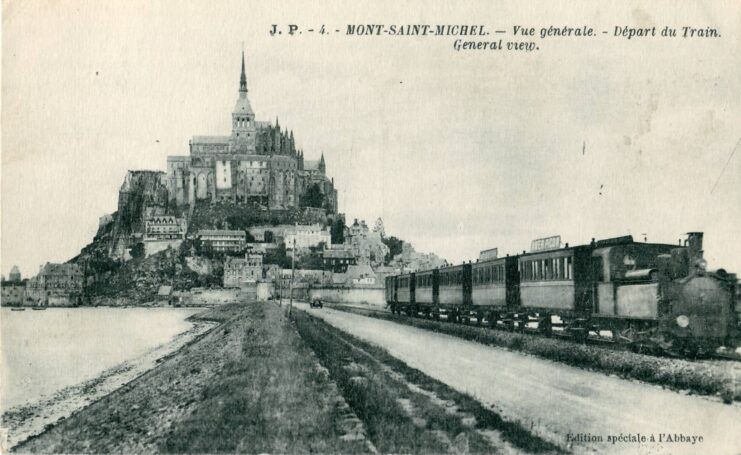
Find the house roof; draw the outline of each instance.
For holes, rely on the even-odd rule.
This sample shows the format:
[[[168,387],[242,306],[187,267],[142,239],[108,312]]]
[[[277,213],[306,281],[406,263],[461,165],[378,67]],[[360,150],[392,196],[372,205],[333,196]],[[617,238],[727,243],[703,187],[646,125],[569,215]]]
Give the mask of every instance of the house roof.
[[[330,259],[345,259],[354,258],[354,255],[350,251],[342,249],[327,249],[323,251],[323,258]]]
[[[228,136],[193,136],[192,141],[193,144],[217,144],[224,145],[228,144],[230,137]]]
[[[245,237],[245,231],[237,230],[199,230],[197,234],[199,236],[236,236]]]
[[[43,268],[39,275],[82,275],[82,272],[78,264],[63,264],[47,263]]]
[[[161,285],[158,290],[157,296],[170,296],[172,293],[172,286],[168,285]]]
[[[243,258],[237,257],[227,257],[224,266],[225,268],[230,267],[242,267],[246,262],[247,261]]]
[[[347,270],[345,274],[350,278],[376,277],[375,273],[372,269],[368,264],[359,264],[357,265],[350,265]]]
[[[149,223],[164,224],[178,224],[181,220],[175,216],[169,215],[161,215],[159,216],[153,216],[145,220]]]

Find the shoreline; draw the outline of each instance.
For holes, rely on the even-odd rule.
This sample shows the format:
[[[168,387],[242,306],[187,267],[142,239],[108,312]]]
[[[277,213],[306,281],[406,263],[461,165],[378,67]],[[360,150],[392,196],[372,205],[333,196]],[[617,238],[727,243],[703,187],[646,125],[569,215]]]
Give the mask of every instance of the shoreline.
[[[173,355],[205,334],[218,324],[214,321],[198,318],[202,311],[186,318],[193,326],[173,337],[170,341],[150,349],[140,356],[123,362],[102,372],[96,377],[71,386],[66,387],[36,401],[12,407],[2,413],[0,417],[0,451],[6,453],[25,441],[44,432],[48,428],[80,411],[104,397],[124,387],[144,374],[154,369],[165,359]]]

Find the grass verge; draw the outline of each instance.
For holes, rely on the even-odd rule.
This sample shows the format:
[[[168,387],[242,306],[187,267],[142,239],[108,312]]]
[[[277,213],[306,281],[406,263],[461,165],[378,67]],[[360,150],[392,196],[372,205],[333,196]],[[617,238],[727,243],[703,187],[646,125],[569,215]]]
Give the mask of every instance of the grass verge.
[[[321,362],[327,369],[347,402],[364,424],[369,438],[380,453],[495,453],[506,449],[533,453],[558,452],[557,447],[531,433],[516,423],[508,422],[469,396],[464,395],[412,368],[381,349],[349,335],[302,311],[297,311],[295,317],[297,329],[308,346],[312,348]]]
[[[365,312],[352,307],[333,304],[333,308],[446,334],[488,345],[501,347],[534,355],[551,360],[582,368],[599,371],[663,386],[675,390],[685,390],[702,395],[718,395],[724,402],[741,401],[741,386],[739,382],[737,365],[733,361],[699,362],[659,357],[624,351],[612,350],[555,338],[547,338],[531,334],[515,333],[485,328],[376,312]]]

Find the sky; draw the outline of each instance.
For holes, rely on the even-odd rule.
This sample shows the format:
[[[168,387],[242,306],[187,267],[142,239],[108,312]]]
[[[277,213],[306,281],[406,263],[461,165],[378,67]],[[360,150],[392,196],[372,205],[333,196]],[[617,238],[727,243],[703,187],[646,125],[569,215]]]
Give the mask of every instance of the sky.
[[[250,102],[259,120],[278,120],[292,130],[307,159],[318,159],[322,151],[339,193],[340,211],[371,224],[381,216],[388,234],[410,241],[418,251],[433,252],[453,262],[477,258],[479,251],[497,246],[501,254],[528,250],[532,239],[557,235],[572,245],[627,234],[653,242],[674,243],[688,231],[705,231],[705,254],[710,266],[741,272],[741,21],[737,2],[504,2],[488,1],[456,3],[437,1],[340,2],[114,1],[4,0],[2,23],[2,140],[0,269],[5,276],[16,263],[25,277],[36,273],[40,264],[70,260],[94,237],[100,216],[116,211],[118,191],[128,169],[166,170],[167,155],[186,155],[191,136],[228,134],[238,88],[241,50],[245,52]],[[347,24],[483,24],[493,35],[469,39],[535,41],[539,51],[454,51],[454,37],[347,36],[343,33],[270,36],[271,25],[345,30]],[[719,39],[620,38],[612,36],[616,26],[661,27],[716,27]],[[512,32],[514,27],[593,26],[597,37],[515,38]]]

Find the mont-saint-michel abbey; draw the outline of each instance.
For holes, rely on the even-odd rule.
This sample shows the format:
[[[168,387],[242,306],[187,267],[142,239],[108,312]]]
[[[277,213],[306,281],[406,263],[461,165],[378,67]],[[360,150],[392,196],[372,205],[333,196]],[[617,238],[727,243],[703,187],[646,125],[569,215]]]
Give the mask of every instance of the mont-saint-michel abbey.
[[[257,120],[249,99],[244,56],[243,54],[238,97],[231,115],[232,121],[232,130],[229,136],[193,136],[188,155],[168,156],[167,188],[171,199],[180,205],[194,205],[196,201],[211,201],[254,202],[270,209],[286,209],[299,207],[299,197],[312,185],[316,184],[327,199],[327,210],[332,213],[337,212],[337,193],[332,180],[327,177],[324,156],[319,161],[305,160],[303,150],[297,149],[293,133],[281,129],[277,119],[274,125],[266,121]]]

